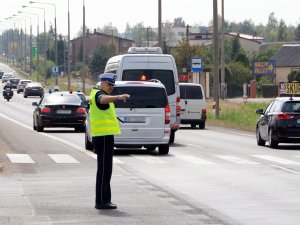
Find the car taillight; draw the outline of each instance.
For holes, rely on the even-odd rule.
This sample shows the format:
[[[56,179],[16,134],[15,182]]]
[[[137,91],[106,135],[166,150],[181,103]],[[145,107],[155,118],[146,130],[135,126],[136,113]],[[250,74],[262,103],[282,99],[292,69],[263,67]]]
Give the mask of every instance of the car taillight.
[[[78,108],[76,112],[76,113],[80,114],[84,114],[86,111],[86,109],[84,108]]]
[[[42,107],[41,110],[42,113],[50,113],[51,111],[51,109],[47,107]]]
[[[170,122],[170,109],[169,105],[166,105],[165,110],[165,124],[169,124]]]
[[[176,116],[179,117],[180,117],[180,113],[181,109],[180,104],[180,97],[177,97],[176,100]]]
[[[293,119],[295,118],[295,116],[290,114],[285,113],[281,113],[277,115],[277,120],[280,120]]]

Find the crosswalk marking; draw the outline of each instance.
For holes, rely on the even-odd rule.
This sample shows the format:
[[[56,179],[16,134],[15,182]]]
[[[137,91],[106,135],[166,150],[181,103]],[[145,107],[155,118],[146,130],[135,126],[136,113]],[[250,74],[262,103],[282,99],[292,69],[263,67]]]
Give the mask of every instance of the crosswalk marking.
[[[295,161],[282,158],[274,156],[268,155],[250,155],[257,158],[260,158],[266,160],[275,162],[286,165],[299,165],[300,163]]]
[[[215,163],[205,160],[192,156],[188,155],[178,155],[175,157],[177,157],[186,161],[196,164],[207,165],[211,165],[215,164]]]
[[[247,164],[251,165],[260,164],[256,162],[255,162],[245,159],[240,158],[235,156],[229,155],[216,155],[216,157],[238,164]]]
[[[124,162],[120,160],[115,157],[113,157],[113,163],[118,164],[124,164]],[[98,155],[95,154],[91,155],[91,157],[97,160],[97,156]]]
[[[167,163],[167,162],[163,160],[158,157],[148,156],[134,156],[134,158],[136,158],[140,160],[144,161],[148,163],[160,163],[158,164],[163,163]]]
[[[11,162],[14,163],[35,163],[28,154],[6,154]]]
[[[79,163],[79,161],[78,161],[74,158],[71,156],[67,154],[48,154],[50,158],[51,157],[56,163]]]

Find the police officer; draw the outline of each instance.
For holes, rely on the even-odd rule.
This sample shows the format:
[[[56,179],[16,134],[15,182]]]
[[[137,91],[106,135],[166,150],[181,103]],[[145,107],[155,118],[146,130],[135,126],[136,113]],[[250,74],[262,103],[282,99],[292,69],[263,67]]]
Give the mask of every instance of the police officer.
[[[113,89],[117,75],[109,73],[104,73],[99,76],[101,81],[100,90],[95,88],[91,91],[90,98],[90,121],[92,141],[95,152],[97,155],[97,164],[96,187],[96,202],[95,209],[116,209],[117,207],[115,204],[111,203],[111,190],[110,183],[112,172],[114,141],[114,135],[120,134],[120,129],[113,102],[117,100],[122,100],[125,102],[129,98],[129,94],[115,95],[116,96],[109,95]]]

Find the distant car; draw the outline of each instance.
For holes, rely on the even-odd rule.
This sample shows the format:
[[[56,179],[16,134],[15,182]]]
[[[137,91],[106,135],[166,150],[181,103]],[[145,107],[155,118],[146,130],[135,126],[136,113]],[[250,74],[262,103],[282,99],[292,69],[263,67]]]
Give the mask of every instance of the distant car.
[[[38,104],[36,101],[31,104],[36,107],[33,113],[33,129],[39,132],[43,131],[45,127],[74,127],[76,131],[81,132],[85,132],[86,106],[76,94],[71,94],[67,92],[55,92],[53,93],[45,94]]]
[[[16,89],[18,84],[20,81],[20,79],[18,78],[10,78],[9,81],[12,86],[12,88]]]
[[[2,83],[8,82],[7,81],[11,78],[13,78],[15,76],[11,73],[4,73],[2,77]]]
[[[23,92],[25,87],[27,83],[31,83],[33,81],[29,80],[20,80],[20,81],[17,86],[17,93]]]
[[[115,104],[116,111],[121,131],[121,134],[115,136],[115,147],[118,148],[145,148],[149,151],[153,151],[158,147],[159,154],[169,154],[169,143],[171,130],[170,125],[170,110],[167,93],[165,87],[162,83],[158,82],[128,81],[116,81],[115,86],[111,95],[129,94],[130,98],[126,102],[120,101],[116,101]],[[87,150],[92,150],[92,141],[89,117],[87,117],[86,124],[86,129],[85,146]]]
[[[1,80],[4,73],[3,71],[0,71],[0,78]]]
[[[260,146],[264,146],[266,141],[269,142],[269,148],[277,148],[279,143],[300,143],[300,97],[278,97],[271,102],[267,107],[266,110],[260,109],[257,110],[256,113],[261,115],[257,122],[256,129],[256,134],[257,144]]]
[[[39,96],[41,99],[44,95],[44,89],[42,85],[40,84],[42,83],[34,82],[30,82],[32,83],[27,83],[24,89],[23,94],[24,98],[27,98],[29,96]]]

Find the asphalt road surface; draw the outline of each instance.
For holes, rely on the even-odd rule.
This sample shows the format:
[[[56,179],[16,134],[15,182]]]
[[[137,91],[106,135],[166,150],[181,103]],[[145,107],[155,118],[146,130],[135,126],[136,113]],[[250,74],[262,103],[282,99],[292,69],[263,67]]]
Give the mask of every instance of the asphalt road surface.
[[[33,97],[25,98],[17,92],[9,103],[0,96],[0,224],[131,224],[165,224],[196,224],[233,225],[237,224],[252,225],[264,224],[273,225],[298,225],[300,220],[300,145],[280,145],[277,150],[256,146],[255,134],[216,127],[208,127],[204,130],[182,127],[176,134],[175,143],[171,146],[169,155],[160,156],[157,150],[150,153],[145,150],[125,149],[115,151],[112,184],[112,201],[118,205],[118,210],[97,210],[94,207],[96,166],[95,154],[84,149],[84,133],[77,133],[72,129],[59,128],[47,129],[42,134],[32,130],[32,112],[34,108],[31,103],[40,99]]]

